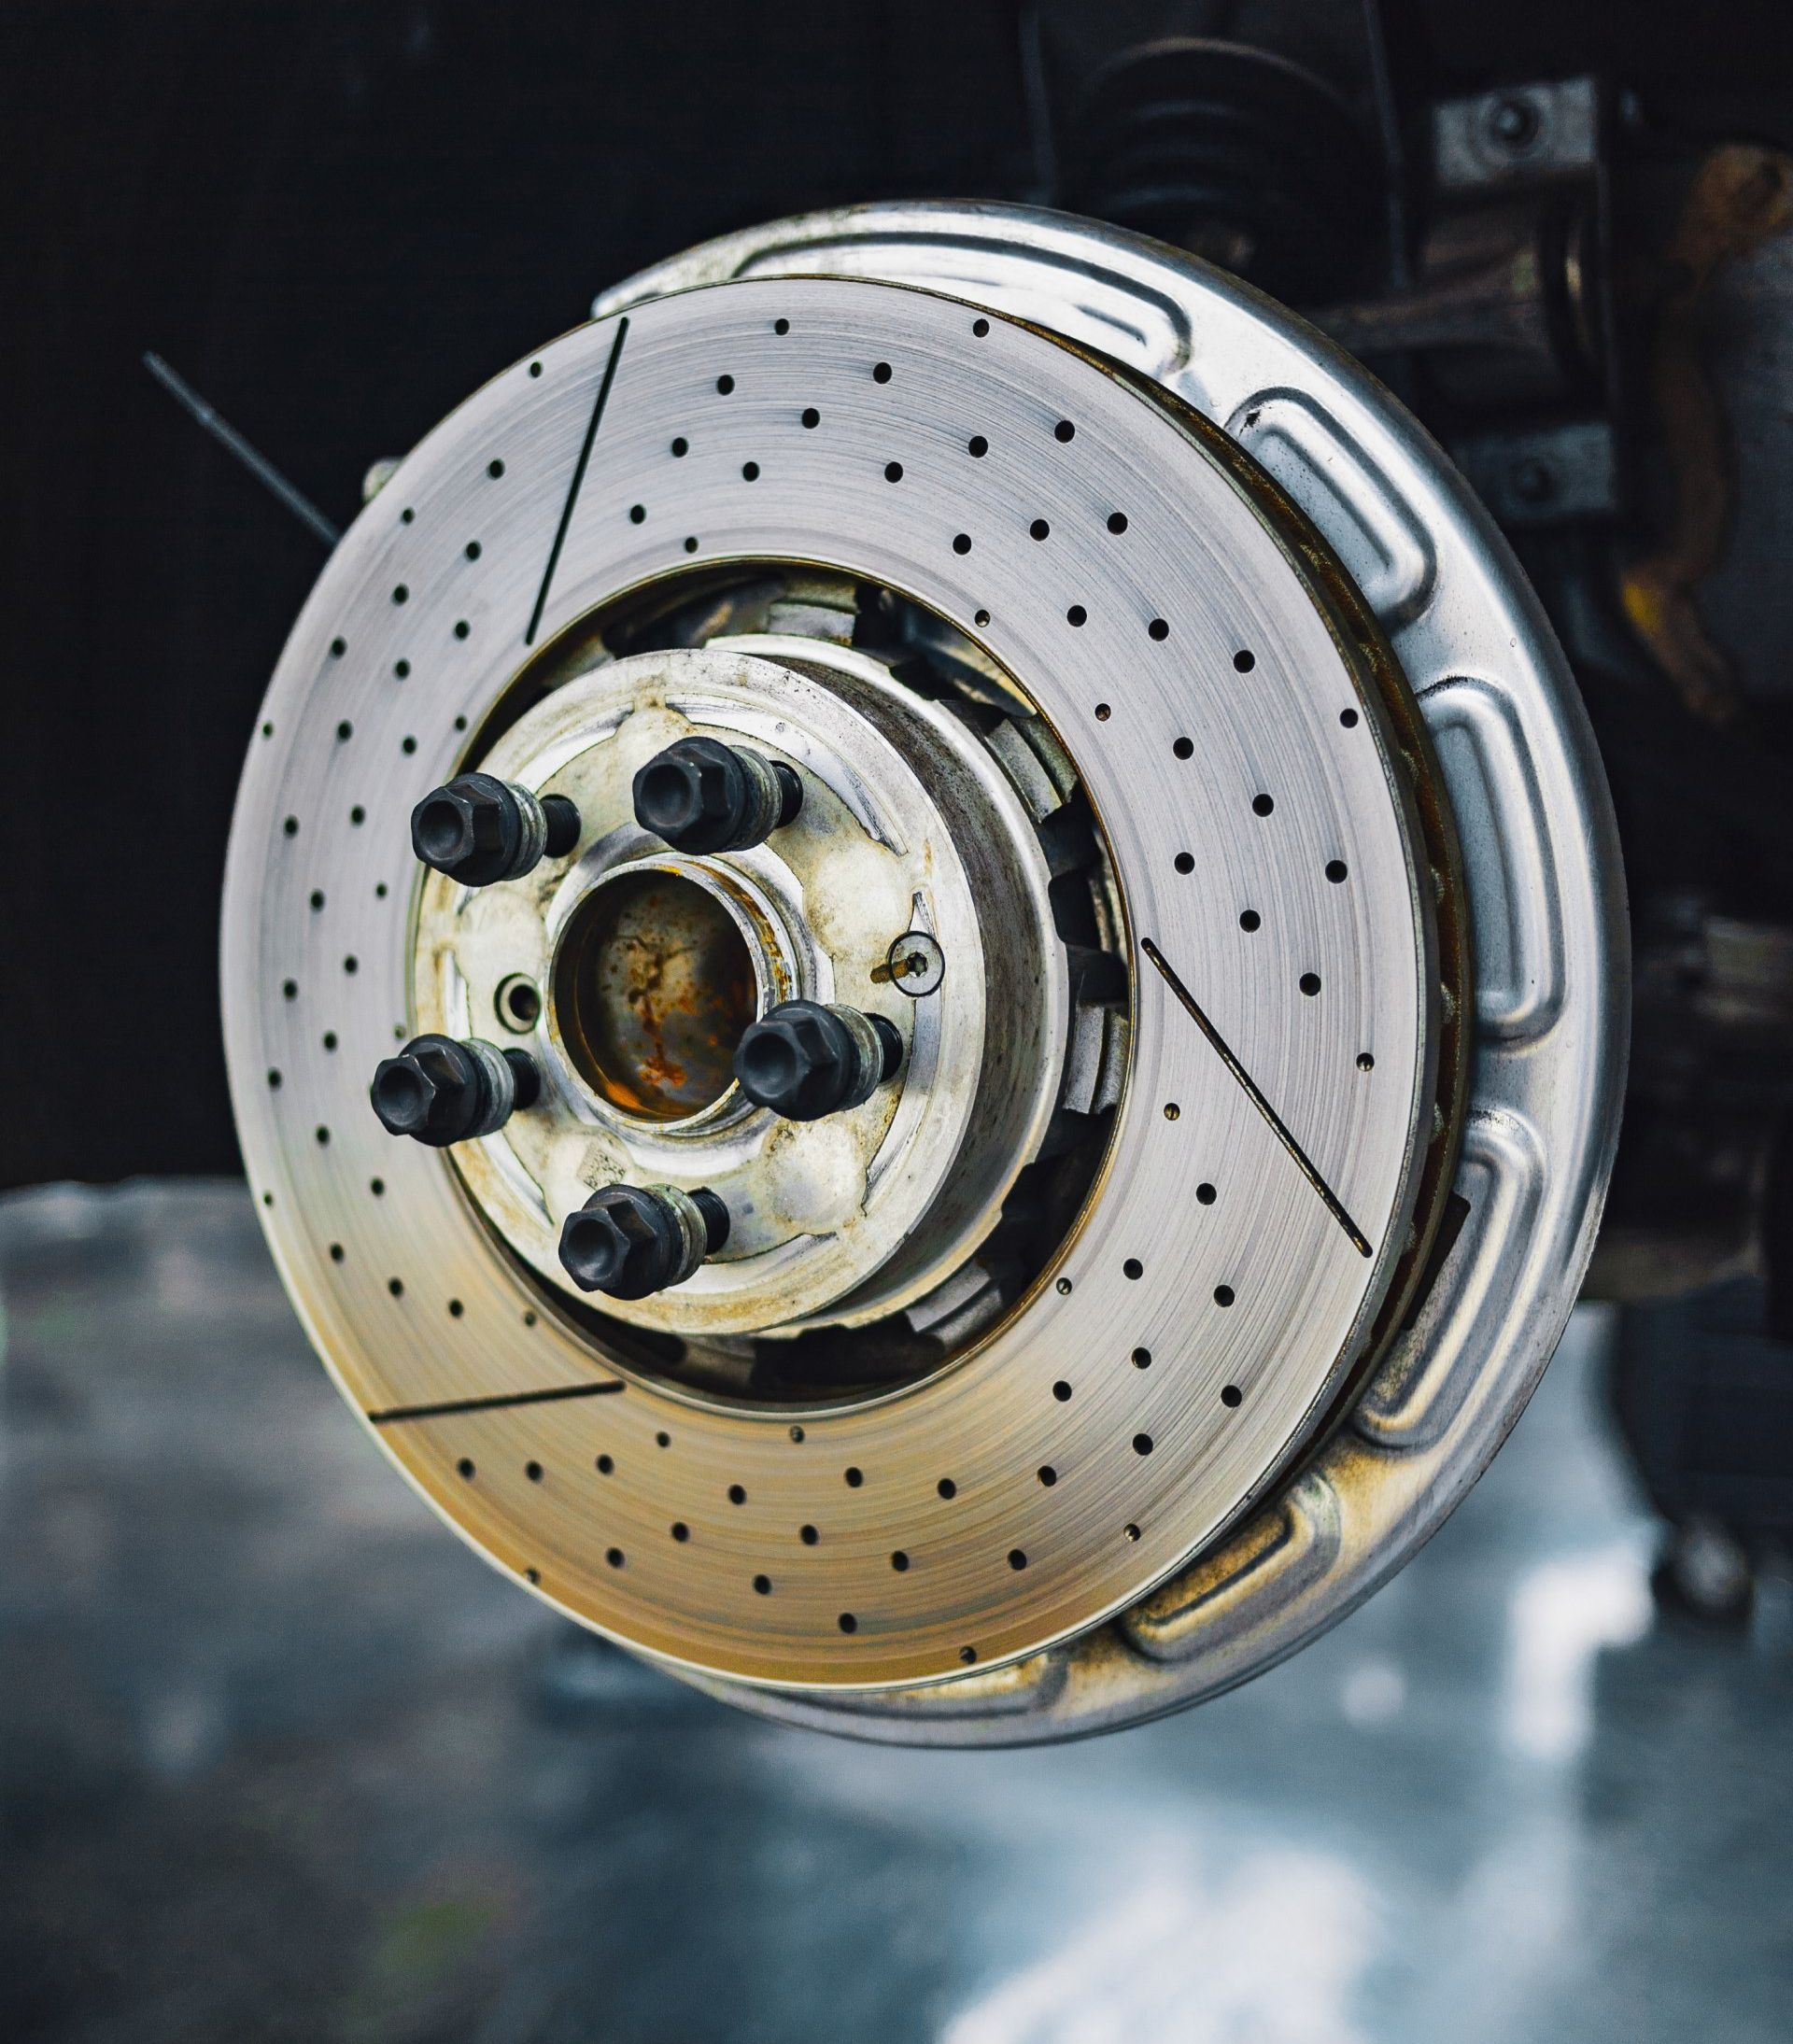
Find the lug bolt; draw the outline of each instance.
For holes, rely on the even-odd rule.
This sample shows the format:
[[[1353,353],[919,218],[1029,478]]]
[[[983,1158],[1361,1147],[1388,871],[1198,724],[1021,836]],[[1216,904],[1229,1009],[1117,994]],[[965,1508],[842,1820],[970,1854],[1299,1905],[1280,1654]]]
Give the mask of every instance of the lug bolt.
[[[413,810],[411,822],[412,844],[418,860],[466,886],[483,886],[525,876],[545,857],[563,857],[576,846],[581,825],[576,807],[566,796],[538,797],[529,790],[484,773],[470,773],[431,791]]]
[[[560,1262],[574,1284],[585,1291],[601,1291],[619,1299],[641,1299],[683,1282],[727,1243],[730,1223],[727,1208],[718,1195],[705,1187],[688,1192],[667,1184],[644,1189],[617,1182],[600,1189],[564,1220],[559,1244]]]
[[[387,1131],[440,1149],[501,1128],[515,1109],[531,1106],[540,1094],[540,1079],[533,1061],[523,1050],[501,1050],[478,1039],[460,1039],[430,1034],[412,1040],[395,1056],[380,1062],[369,1091],[374,1110]]]
[[[862,1104],[880,1085],[896,1075],[904,1054],[901,1035],[889,1021],[845,1007],[792,999],[774,1008],[744,1032],[735,1053],[734,1071],[743,1092],[756,1104],[790,1120],[808,1121]]]
[[[743,849],[761,843],[774,829],[793,822],[802,807],[803,786],[793,768],[711,738],[697,736],[681,740],[660,752],[637,772],[632,784],[637,823],[677,850],[699,854]]]

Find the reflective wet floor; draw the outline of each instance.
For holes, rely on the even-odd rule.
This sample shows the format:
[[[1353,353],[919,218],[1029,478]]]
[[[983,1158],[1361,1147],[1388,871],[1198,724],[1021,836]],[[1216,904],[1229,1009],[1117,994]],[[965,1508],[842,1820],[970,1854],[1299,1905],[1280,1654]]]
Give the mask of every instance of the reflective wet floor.
[[[6,1316],[0,1485],[0,2038],[102,2040],[319,2039],[486,2044],[1400,2044],[1782,2042],[1793,2034],[1793,1591],[1772,1585],[1748,1636],[1711,1638],[1657,1621],[1647,1583],[1656,1537],[1612,1445],[1601,1402],[1601,1322],[1584,1315],[1491,1474],[1403,1577],[1325,1641],[1247,1689],[1178,1720],[1084,1746],[1007,1755],[920,1755],[771,1730],[590,1642],[500,1579],[437,1523],[368,1445],[313,1360],[275,1279],[240,1186],[41,1191],[0,1205],[0,1300]]]

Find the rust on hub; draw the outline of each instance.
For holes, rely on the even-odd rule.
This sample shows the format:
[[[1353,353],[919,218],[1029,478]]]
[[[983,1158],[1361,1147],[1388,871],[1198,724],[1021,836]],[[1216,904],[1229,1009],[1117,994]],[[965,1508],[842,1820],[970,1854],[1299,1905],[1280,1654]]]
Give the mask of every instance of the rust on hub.
[[[734,1049],[757,1010],[757,989],[747,944],[723,904],[704,887],[670,872],[628,872],[596,889],[569,925],[555,969],[554,994],[561,1037],[580,1075],[604,1100],[625,1112],[657,1123],[683,1120],[713,1105],[732,1086]]]

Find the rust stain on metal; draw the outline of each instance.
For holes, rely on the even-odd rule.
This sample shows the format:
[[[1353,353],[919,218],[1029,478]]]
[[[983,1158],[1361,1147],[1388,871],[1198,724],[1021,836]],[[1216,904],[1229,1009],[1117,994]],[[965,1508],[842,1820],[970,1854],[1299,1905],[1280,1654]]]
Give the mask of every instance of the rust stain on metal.
[[[721,1095],[732,1082],[733,1050],[756,1009],[757,991],[748,949],[720,904],[701,888],[674,875],[633,874],[595,891],[589,910],[564,949],[558,994],[569,1048],[586,1078],[617,1107],[648,1120],[670,1121],[699,1111]]]
[[[882,962],[872,967],[868,975],[871,983],[880,984],[890,983],[906,977],[918,978],[926,974],[929,963],[925,954],[917,952]]]

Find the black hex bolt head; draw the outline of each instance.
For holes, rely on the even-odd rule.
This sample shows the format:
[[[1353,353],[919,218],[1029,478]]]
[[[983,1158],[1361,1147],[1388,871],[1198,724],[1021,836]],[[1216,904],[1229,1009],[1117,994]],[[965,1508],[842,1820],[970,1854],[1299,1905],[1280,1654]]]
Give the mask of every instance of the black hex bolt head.
[[[898,1068],[903,1053],[902,1038],[893,1024],[882,1017],[865,1015],[850,1008],[797,1000],[780,1004],[744,1031],[733,1060],[737,1078],[748,1099],[787,1119],[809,1121],[862,1103]]]
[[[527,1051],[499,1051],[489,1046],[429,1034],[412,1040],[396,1055],[378,1064],[369,1093],[376,1116],[389,1134],[407,1136],[440,1149],[501,1127],[515,1108],[530,1106],[539,1094],[540,1078]]]
[[[802,805],[802,785],[793,768],[705,736],[676,740],[638,770],[632,785],[636,822],[677,850],[699,854],[742,849],[762,842],[771,831],[795,820]]]
[[[565,797],[553,796],[539,800],[531,792],[486,773],[464,774],[428,794],[412,811],[412,846],[418,860],[466,886],[482,886],[525,875],[545,856],[565,856],[577,843],[580,826],[576,807]]]
[[[630,1301],[646,1297],[683,1281],[727,1241],[730,1219],[722,1199],[706,1188],[686,1194],[672,1188],[640,1188],[618,1183],[602,1188],[564,1220],[559,1246],[560,1262],[578,1288]]]

